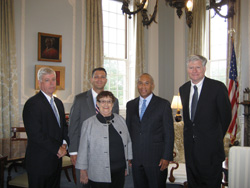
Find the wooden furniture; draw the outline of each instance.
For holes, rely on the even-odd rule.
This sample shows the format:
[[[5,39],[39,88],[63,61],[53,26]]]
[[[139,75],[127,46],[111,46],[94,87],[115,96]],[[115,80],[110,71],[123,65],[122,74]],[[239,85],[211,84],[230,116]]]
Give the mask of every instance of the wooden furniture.
[[[67,169],[70,169],[71,167],[72,171],[73,178],[75,185],[76,183],[76,178],[75,167],[72,163],[69,156],[64,156],[62,159],[62,170],[64,170],[66,177],[69,182],[71,182],[71,180],[68,173]]]
[[[244,146],[250,146],[250,101],[246,101],[239,103],[244,106]]]
[[[1,156],[0,154],[0,188],[4,188],[4,167],[7,162],[7,156]]]
[[[184,149],[183,138],[183,134],[184,122],[182,121],[180,122],[174,122],[175,139],[174,142],[174,161],[171,161],[169,167],[169,173],[168,171],[169,176],[168,181],[169,179],[169,183],[182,185],[185,187],[187,187],[187,181],[185,165]]]

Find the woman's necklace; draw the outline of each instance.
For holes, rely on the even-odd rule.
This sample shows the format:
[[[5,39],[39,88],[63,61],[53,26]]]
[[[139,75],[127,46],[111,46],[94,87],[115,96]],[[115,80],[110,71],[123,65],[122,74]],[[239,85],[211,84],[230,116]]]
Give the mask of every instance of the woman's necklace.
[[[111,118],[113,117],[111,116],[107,117],[109,118],[104,117],[105,120],[108,125],[112,124],[114,122]]]

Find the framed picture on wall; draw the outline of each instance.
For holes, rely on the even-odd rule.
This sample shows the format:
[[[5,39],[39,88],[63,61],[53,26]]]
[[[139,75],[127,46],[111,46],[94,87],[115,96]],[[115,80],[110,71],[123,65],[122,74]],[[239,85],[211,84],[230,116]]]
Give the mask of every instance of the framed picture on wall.
[[[58,35],[52,34],[38,32],[38,60],[41,61],[42,61],[61,62],[62,56],[62,35]]]
[[[37,90],[41,89],[39,88],[39,84],[37,78],[37,74],[39,69],[43,67],[47,67],[51,68],[55,71],[56,75],[56,89],[59,90],[64,90],[65,88],[65,67],[61,66],[53,66],[39,65],[35,65],[35,89]]]

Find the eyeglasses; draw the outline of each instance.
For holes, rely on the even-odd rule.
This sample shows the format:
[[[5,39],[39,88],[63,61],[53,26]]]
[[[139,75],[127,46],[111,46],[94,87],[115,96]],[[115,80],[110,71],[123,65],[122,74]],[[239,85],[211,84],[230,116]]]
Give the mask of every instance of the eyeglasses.
[[[100,104],[106,104],[104,103],[108,104],[112,104],[112,100],[106,100],[108,101],[104,100],[99,100],[98,102],[102,103]]]

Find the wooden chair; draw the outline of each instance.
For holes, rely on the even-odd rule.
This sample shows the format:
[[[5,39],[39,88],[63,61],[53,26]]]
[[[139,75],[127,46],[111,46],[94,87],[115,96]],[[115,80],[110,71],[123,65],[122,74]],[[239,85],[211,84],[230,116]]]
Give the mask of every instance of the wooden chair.
[[[1,156],[0,154],[0,188],[4,188],[4,168],[7,161],[7,156]]]
[[[64,156],[62,159],[62,170],[64,171],[68,181],[71,182],[71,180],[69,176],[68,169],[72,168],[72,173],[74,181],[76,184],[76,180],[75,167],[74,166],[71,162],[69,155],[68,156]],[[27,138],[22,138],[17,134],[26,133],[26,132],[24,127],[12,127],[11,129],[12,135],[11,140],[14,141],[27,141]],[[17,169],[16,166],[18,165],[13,165],[13,167],[17,173]],[[69,114],[65,114],[68,121],[69,117],[68,119]],[[11,181],[11,170],[10,172],[9,178]],[[25,178],[27,176],[26,174]]]
[[[72,164],[69,156],[64,156],[62,159],[62,170],[64,170],[66,177],[69,182],[71,182],[71,180],[68,173],[67,169],[70,169],[71,167],[72,171],[73,178],[75,185],[76,183],[76,179],[75,166]]]

